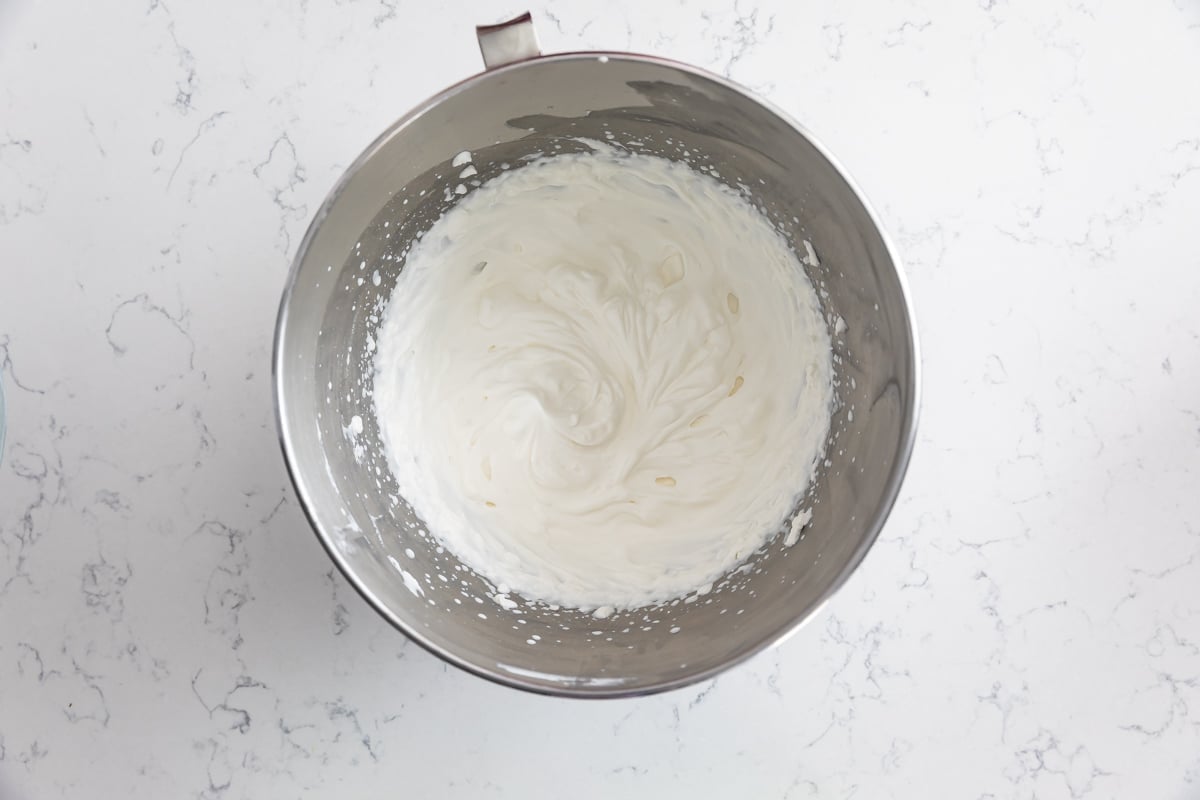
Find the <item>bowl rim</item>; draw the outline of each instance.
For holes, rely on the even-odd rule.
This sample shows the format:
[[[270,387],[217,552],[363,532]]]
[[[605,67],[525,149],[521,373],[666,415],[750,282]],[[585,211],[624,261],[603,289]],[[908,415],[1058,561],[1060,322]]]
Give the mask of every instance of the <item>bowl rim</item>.
[[[297,249],[287,275],[276,320],[272,356],[272,381],[277,432],[286,468],[310,528],[346,580],[391,625],[429,653],[469,673],[501,685],[542,695],[587,699],[640,697],[683,688],[712,678],[787,640],[820,612],[849,579],[878,538],[897,501],[915,443],[920,407],[921,359],[913,305],[908,280],[894,244],[862,189],[840,161],[804,126],[772,102],[729,79],[699,67],[662,57],[626,51],[569,51],[543,55],[479,72],[429,97],[393,122],[345,169],[318,209]],[[475,663],[427,638],[419,628],[397,615],[361,581],[336,547],[332,536],[318,523],[308,489],[296,463],[290,433],[285,423],[287,402],[283,385],[283,352],[291,297],[302,264],[324,220],[358,171],[398,134],[438,104],[480,82],[532,66],[603,58],[668,67],[707,80],[762,106],[806,139],[839,174],[865,211],[876,230],[891,261],[899,287],[910,351],[908,382],[911,388],[906,397],[899,445],[879,503],[867,528],[867,533],[837,575],[809,608],[772,634],[717,665],[670,678],[631,685],[553,683],[537,681]]]

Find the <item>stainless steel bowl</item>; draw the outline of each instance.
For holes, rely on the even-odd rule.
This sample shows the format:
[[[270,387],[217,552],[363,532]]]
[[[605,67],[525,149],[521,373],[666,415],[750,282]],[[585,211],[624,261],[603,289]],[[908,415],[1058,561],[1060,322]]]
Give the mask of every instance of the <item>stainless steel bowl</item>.
[[[446,661],[494,681],[537,692],[586,697],[636,695],[671,689],[712,676],[783,639],[820,608],[863,559],[895,501],[912,447],[918,403],[918,355],[912,314],[898,261],[867,202],[823,148],[795,122],[739,86],[695,68],[650,56],[594,52],[539,56],[527,18],[479,32],[489,70],[446,90],[403,117],[370,146],[347,171],[315,217],[296,256],[281,302],[274,353],[275,394],[282,447],[298,496],[322,544],[349,581],[391,624]],[[395,284],[406,246],[458,199],[456,155],[469,150],[481,181],[537,155],[585,149],[579,138],[611,140],[632,150],[715,167],[721,181],[744,188],[804,257],[809,241],[821,262],[805,266],[819,291],[834,340],[839,399],[823,470],[798,509],[811,506],[814,515],[802,540],[788,548],[777,535],[717,590],[695,602],[621,613],[602,621],[574,611],[542,607],[509,612],[485,599],[494,589],[441,548],[399,494],[380,448],[370,395],[373,338],[381,309]]]

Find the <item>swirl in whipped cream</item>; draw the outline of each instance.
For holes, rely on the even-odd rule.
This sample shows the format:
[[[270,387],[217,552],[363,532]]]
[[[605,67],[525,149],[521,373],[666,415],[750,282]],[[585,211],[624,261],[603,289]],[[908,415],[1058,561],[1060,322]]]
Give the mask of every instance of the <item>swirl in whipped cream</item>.
[[[714,179],[665,159],[600,150],[544,159],[488,181],[444,215],[410,251],[378,333],[374,397],[382,439],[399,489],[434,535],[463,562],[501,587],[532,599],[583,609],[641,607],[704,589],[775,534],[813,477],[827,437],[833,400],[831,346],[814,289],[784,239],[741,197]]]

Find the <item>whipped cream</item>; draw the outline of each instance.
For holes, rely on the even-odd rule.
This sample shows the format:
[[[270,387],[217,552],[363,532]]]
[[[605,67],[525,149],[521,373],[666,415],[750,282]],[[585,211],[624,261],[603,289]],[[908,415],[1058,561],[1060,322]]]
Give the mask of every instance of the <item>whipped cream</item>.
[[[378,331],[373,395],[383,444],[400,491],[436,538],[467,565],[496,584],[499,593],[602,613],[658,603],[711,588],[712,583],[780,531],[823,454],[833,404],[831,344],[814,289],[787,243],[749,203],[716,180],[668,160],[601,149],[591,154],[558,155],[499,175],[462,199],[412,247]]]

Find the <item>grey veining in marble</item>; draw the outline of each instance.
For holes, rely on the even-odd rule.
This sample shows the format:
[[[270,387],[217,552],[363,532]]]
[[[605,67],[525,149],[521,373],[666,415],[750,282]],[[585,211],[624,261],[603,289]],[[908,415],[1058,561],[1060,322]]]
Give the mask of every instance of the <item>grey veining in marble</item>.
[[[312,212],[340,172],[385,125],[419,100],[480,67],[471,27],[524,9],[473,2],[451,10],[408,1],[11,3],[0,8],[0,372],[8,407],[8,434],[0,470],[0,797],[593,797],[1200,798],[1200,118],[1200,5],[1193,1],[943,0],[595,4],[558,0],[532,7],[545,50],[608,48],[658,53],[702,65],[759,90],[827,141],[876,203],[907,264],[924,343],[925,395],[920,438],[901,502],[866,564],[820,616],[787,643],[712,682],[658,698],[585,704],[524,695],[448,669],[384,625],[334,571],[299,513],[277,450],[269,384],[270,339],[283,273]]]

